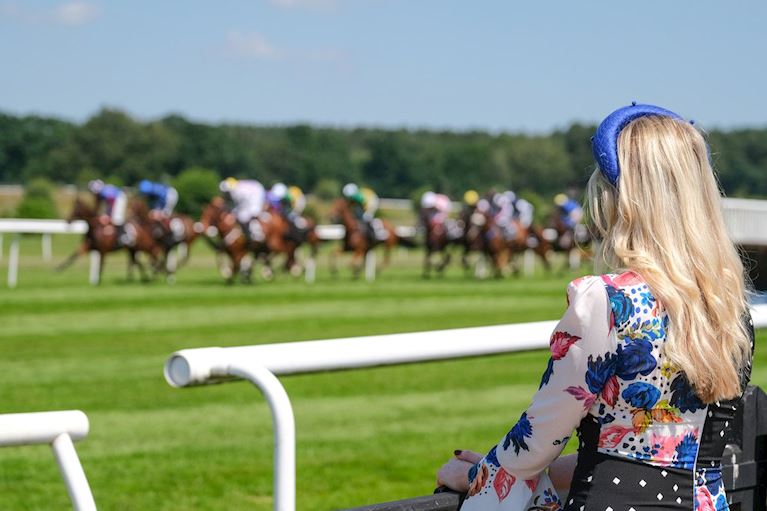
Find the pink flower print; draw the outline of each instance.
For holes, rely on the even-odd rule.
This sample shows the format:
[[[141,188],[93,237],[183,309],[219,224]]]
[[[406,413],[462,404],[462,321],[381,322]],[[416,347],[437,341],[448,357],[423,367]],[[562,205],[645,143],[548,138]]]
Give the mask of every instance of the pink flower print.
[[[714,504],[713,498],[707,487],[704,485],[697,487],[696,492],[696,500],[695,511],[716,511],[716,508]]]
[[[550,347],[553,360],[559,360],[565,356],[569,350],[570,346],[577,341],[581,339],[579,336],[572,335],[566,332],[555,331],[552,335],[550,341]]]
[[[584,410],[588,411],[596,400],[596,396],[592,394],[587,390],[579,386],[570,386],[565,389],[565,391],[572,395],[578,400],[583,401]]]
[[[615,448],[627,434],[634,431],[633,428],[617,425],[614,425],[601,429],[598,446],[601,448]]]

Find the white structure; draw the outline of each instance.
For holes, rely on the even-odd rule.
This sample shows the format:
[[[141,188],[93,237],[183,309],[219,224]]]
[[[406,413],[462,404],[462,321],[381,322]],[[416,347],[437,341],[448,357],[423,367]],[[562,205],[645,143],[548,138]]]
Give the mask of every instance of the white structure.
[[[285,390],[275,376],[459,358],[547,348],[556,321],[539,322],[412,333],[226,348],[217,347],[182,350],[172,354],[166,363],[164,372],[167,382],[175,388],[228,381],[241,378],[249,380],[263,392],[272,412],[274,432],[274,509],[278,511],[295,511],[295,423],[291,404]],[[760,328],[767,327],[767,305],[758,305],[752,311],[755,327]]]
[[[0,415],[0,447],[45,444],[50,444],[62,475],[74,509],[78,511],[96,511],[96,506],[88,482],[72,442],[86,438],[89,430],[89,422],[87,417],[82,411],[54,411],[48,412],[9,414]]]
[[[63,220],[12,219],[0,219],[0,259],[2,259],[3,243],[3,233],[13,234],[9,250],[7,283],[10,288],[16,287],[18,280],[19,246],[21,234],[42,234],[42,252],[43,260],[47,262],[52,259],[51,234],[83,234],[87,232],[88,227],[86,222],[78,220],[70,223]]]
[[[737,244],[748,245],[767,246],[767,201],[761,200],[727,198],[723,200],[723,211],[725,222],[732,240]]]

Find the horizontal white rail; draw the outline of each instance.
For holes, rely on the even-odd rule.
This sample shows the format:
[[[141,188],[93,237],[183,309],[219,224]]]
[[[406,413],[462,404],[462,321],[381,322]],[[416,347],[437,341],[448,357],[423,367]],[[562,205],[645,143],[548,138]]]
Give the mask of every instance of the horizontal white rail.
[[[76,441],[86,437],[90,428],[87,416],[82,411],[52,411],[50,412],[20,413],[0,415],[0,447],[19,445],[46,444],[50,443],[61,434],[66,434]]]
[[[81,220],[77,220],[70,223],[64,220],[13,219],[0,219],[0,233],[48,234],[83,234],[87,232],[88,227],[87,223]]]
[[[278,511],[295,511],[295,423],[291,404],[285,390],[275,375],[285,375],[460,358],[546,348],[556,320],[527,323],[386,335],[225,348],[216,347],[181,350],[172,354],[164,366],[165,380],[173,387],[183,387],[227,381],[244,378],[250,381],[264,393],[272,413],[274,432],[274,509]],[[767,328],[767,305],[757,305],[751,308],[755,328]]]
[[[183,350],[174,353],[167,362],[165,372],[166,381],[174,386],[179,387],[217,382],[223,379],[231,379],[227,369],[232,362],[254,364],[264,367],[276,375],[281,375],[368,367],[503,353],[547,347],[555,321],[538,322],[386,335],[225,348],[214,347]]]
[[[96,511],[96,506],[88,482],[72,442],[85,438],[89,430],[89,422],[87,417],[82,411],[53,411],[51,412],[21,413],[0,415],[0,447],[27,445],[50,444],[52,449],[74,508],[77,511]]]

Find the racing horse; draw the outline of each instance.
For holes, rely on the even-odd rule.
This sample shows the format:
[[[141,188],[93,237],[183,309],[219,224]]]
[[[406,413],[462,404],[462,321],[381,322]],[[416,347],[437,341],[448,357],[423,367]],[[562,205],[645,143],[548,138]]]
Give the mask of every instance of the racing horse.
[[[128,280],[133,279],[133,268],[138,267],[142,281],[148,281],[149,277],[143,265],[139,260],[137,254],[142,251],[147,254],[154,273],[161,271],[162,257],[162,249],[154,240],[148,230],[134,219],[130,219],[124,224],[125,232],[131,240],[126,243],[121,241],[118,232],[118,228],[109,222],[106,215],[99,215],[96,210],[85,202],[82,198],[77,197],[68,221],[83,220],[88,224],[88,229],[80,246],[66,259],[56,267],[56,271],[61,271],[72,265],[76,259],[92,250],[96,250],[100,254],[98,273],[100,282],[103,271],[105,254],[125,248],[129,253],[128,272]]]
[[[435,215],[430,215],[425,211],[421,211],[421,222],[425,232],[425,252],[423,270],[423,278],[430,278],[433,264],[434,254],[441,254],[441,258],[436,265],[436,271],[439,276],[443,275],[444,270],[451,260],[450,246],[454,244],[463,244],[463,231],[459,224],[450,218],[441,222],[435,220]]]
[[[199,235],[194,227],[195,223],[189,215],[175,214],[168,218],[148,210],[146,203],[141,200],[131,202],[131,210],[135,219],[149,232],[156,243],[162,247],[163,253],[163,260],[162,264],[168,274],[168,278],[172,280],[174,272],[189,260],[189,248]],[[175,248],[181,255],[177,260],[172,253]]]
[[[462,222],[464,226],[462,264],[464,271],[468,272],[470,268],[469,259],[470,252],[477,251],[492,262],[494,274],[496,278],[502,277],[507,268],[509,261],[509,249],[504,238],[502,230],[488,213],[483,212],[476,208],[466,208],[462,213]]]
[[[342,252],[352,252],[351,266],[354,279],[358,278],[363,267],[366,256],[374,247],[380,244],[384,245],[384,267],[389,265],[391,254],[391,250],[399,244],[406,246],[414,246],[413,242],[397,235],[394,226],[387,222],[379,219],[375,220],[381,223],[375,233],[368,233],[355,216],[347,200],[339,197],[332,205],[330,214],[331,222],[342,224],[345,230],[342,245],[333,250],[330,255],[330,268],[333,275],[338,274],[337,261]]]
[[[260,219],[255,219],[260,234],[250,241],[243,231],[234,214],[227,210],[223,197],[216,197],[203,208],[199,223],[195,225],[195,230],[201,233],[206,241],[214,248],[217,254],[224,254],[229,258],[230,266],[223,271],[228,285],[233,283],[238,274],[243,282],[251,282],[251,267],[247,257],[251,255],[257,259],[266,257],[266,245],[264,236],[263,225]]]
[[[556,252],[568,254],[568,262],[563,271],[568,265],[570,269],[575,269],[580,265],[582,256],[590,257],[594,254],[591,246],[594,236],[587,226],[583,224],[576,224],[574,228],[567,225],[567,224],[556,211],[552,213],[546,228],[542,230],[541,236],[547,243],[548,253]]]
[[[315,229],[316,224],[313,220],[301,217],[302,226],[291,225],[291,221],[280,212],[272,210],[261,216],[264,220],[262,224],[266,246],[265,269],[271,273],[272,266],[271,261],[274,255],[285,254],[284,270],[296,276],[304,272],[304,266],[298,262],[297,249],[304,244],[308,244],[310,248],[310,258],[314,260],[317,254],[320,241]]]

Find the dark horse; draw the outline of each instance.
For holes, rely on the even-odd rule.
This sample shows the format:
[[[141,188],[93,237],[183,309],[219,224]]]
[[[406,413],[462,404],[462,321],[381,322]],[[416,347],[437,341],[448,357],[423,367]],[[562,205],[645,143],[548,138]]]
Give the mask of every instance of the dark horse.
[[[425,253],[423,271],[423,278],[430,278],[433,262],[434,254],[441,254],[441,258],[436,265],[436,271],[439,276],[443,275],[444,270],[451,260],[450,246],[454,244],[463,244],[463,230],[460,223],[450,219],[443,221],[436,220],[436,215],[432,214],[428,211],[422,210],[420,214],[421,223],[425,233]]]
[[[386,234],[379,239],[375,234],[368,233],[355,216],[347,200],[339,197],[333,204],[331,210],[331,222],[342,224],[345,230],[342,245],[331,252],[331,272],[337,275],[337,258],[343,252],[352,252],[352,258],[351,264],[354,278],[358,278],[362,269],[366,256],[378,243],[384,245],[384,266],[389,265],[391,249],[400,244],[407,246],[413,246],[413,242],[397,236],[394,226],[383,220],[380,229]]]
[[[83,240],[77,250],[55,268],[60,271],[70,266],[80,256],[94,250],[100,254],[98,273],[100,282],[104,264],[105,254],[125,248],[129,252],[128,278],[132,279],[134,267],[138,267],[141,275],[142,280],[146,281],[150,278],[137,256],[138,252],[145,252],[149,257],[151,266],[155,273],[159,271],[162,261],[162,249],[152,238],[151,234],[138,222],[134,220],[129,220],[124,224],[125,231],[131,239],[131,243],[125,244],[120,242],[118,228],[110,223],[106,215],[98,215],[95,209],[78,197],[75,201],[72,212],[68,221],[83,220],[88,223],[88,229]]]
[[[144,201],[135,201],[130,205],[134,217],[151,235],[155,242],[162,247],[163,255],[162,265],[168,274],[168,279],[172,280],[176,270],[188,261],[190,255],[189,248],[199,234],[194,227],[195,222],[188,215],[175,214],[168,218],[155,211],[149,211]],[[177,254],[172,253],[173,249],[177,249]]]
[[[501,277],[507,269],[509,258],[509,250],[501,229],[494,221],[490,215],[473,207],[465,207],[461,214],[461,218],[464,228],[462,241],[464,249],[462,257],[462,263],[465,273],[470,269],[469,254],[473,251],[479,252],[483,257],[482,261],[489,259],[493,265],[493,269],[495,277]]]

